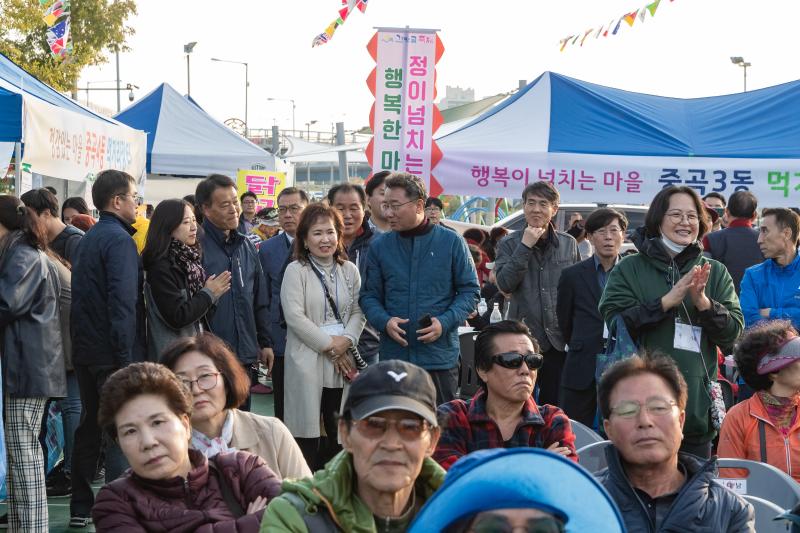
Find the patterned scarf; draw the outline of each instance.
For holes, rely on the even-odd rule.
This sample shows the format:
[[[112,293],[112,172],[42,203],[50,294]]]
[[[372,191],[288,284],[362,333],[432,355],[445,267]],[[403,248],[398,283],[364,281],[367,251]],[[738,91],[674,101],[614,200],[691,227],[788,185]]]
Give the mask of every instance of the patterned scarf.
[[[211,438],[197,430],[193,429],[190,443],[192,448],[203,453],[208,458],[213,457],[220,453],[234,452],[237,449],[229,446],[232,440],[233,422],[233,417],[229,409],[222,427],[220,436],[215,438]]]
[[[800,401],[800,395],[796,395],[787,398],[775,396],[765,391],[759,391],[757,394],[765,407],[770,419],[782,433],[785,438],[787,436],[791,427],[795,422],[797,414],[797,406]]]
[[[191,298],[199,291],[203,288],[206,279],[206,275],[201,263],[199,248],[196,246],[190,246],[178,240],[173,238],[170,243],[169,250],[170,257],[173,258],[176,264],[187,277],[188,283],[188,297]]]

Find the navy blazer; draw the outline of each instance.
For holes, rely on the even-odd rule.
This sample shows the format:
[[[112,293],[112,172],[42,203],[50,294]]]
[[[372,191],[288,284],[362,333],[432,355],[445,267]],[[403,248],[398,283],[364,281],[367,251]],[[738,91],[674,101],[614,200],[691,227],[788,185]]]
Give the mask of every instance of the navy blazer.
[[[270,330],[275,356],[283,356],[285,352],[287,330],[282,325],[282,321],[280,309],[281,303],[280,293],[283,277],[286,267],[291,261],[293,247],[285,233],[280,233],[261,243],[258,255],[264,274],[269,302]]]
[[[558,283],[556,312],[560,329],[569,348],[566,356],[561,385],[574,390],[586,390],[593,384],[596,364],[596,355],[604,350],[603,331],[603,321],[597,307],[602,293],[598,280],[594,257],[590,257],[563,270]]]

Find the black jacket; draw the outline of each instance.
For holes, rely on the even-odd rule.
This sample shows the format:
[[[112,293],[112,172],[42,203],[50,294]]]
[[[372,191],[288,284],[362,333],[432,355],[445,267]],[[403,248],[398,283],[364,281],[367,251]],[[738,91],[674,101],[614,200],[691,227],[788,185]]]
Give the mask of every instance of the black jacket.
[[[82,238],[72,270],[72,302],[71,327],[73,342],[73,362],[77,365],[105,365],[122,367],[134,362],[144,360],[145,350],[143,287],[143,271],[135,243],[131,236],[135,233],[133,227],[112,213],[101,212],[100,219]]]
[[[740,293],[740,285],[746,269],[750,267],[763,262],[765,258],[758,244],[759,231],[753,228],[737,226],[727,228],[707,234],[706,238],[709,245],[707,253],[710,257],[719,261],[725,265],[731,275],[737,295]]]
[[[59,309],[60,282],[57,269],[45,253],[17,240],[0,258],[0,345],[2,352],[3,392],[14,397],[63,397],[67,394],[64,356],[62,348]]]
[[[365,215],[362,225],[362,234],[356,237],[347,249],[348,259],[357,266],[361,279],[361,285],[364,286],[366,282],[367,266],[367,253],[374,234],[369,224],[369,219]],[[363,358],[367,360],[378,355],[379,350],[380,336],[378,330],[367,321],[358,342],[358,349]]]
[[[263,271],[254,245],[243,235],[235,231],[230,232],[230,237],[226,241],[224,233],[207,220],[203,222],[204,234],[200,239],[203,252],[203,266],[208,276],[217,275],[226,271],[231,271],[231,289],[218,300],[214,315],[210,320],[211,330],[229,344],[243,364],[250,364],[257,360],[261,348],[271,347],[269,299]]]
[[[213,306],[213,296],[210,289],[203,289],[197,292],[191,299],[187,299],[188,291],[188,280],[185,274],[169,255],[165,254],[148,265],[146,269],[146,279],[149,285],[158,310],[168,325],[175,329],[180,329],[199,321],[203,322],[204,329],[208,329],[207,315]]]
[[[592,384],[594,380],[597,353],[603,352],[603,322],[598,308],[601,292],[593,256],[562,271],[558,286],[556,312],[560,329],[566,342],[569,347],[562,376],[562,385],[573,390],[587,390]]]
[[[682,532],[689,533],[710,533],[714,532],[741,533],[754,531],[754,512],[752,506],[733,492],[714,481],[717,476],[717,467],[716,458],[704,461],[692,455],[680,453],[678,459],[687,472],[687,478],[659,528],[656,530],[643,503],[628,480],[622,466],[619,454],[614,446],[607,446],[606,453],[608,467],[597,474],[598,481],[605,487],[620,509],[628,533]]]
[[[49,246],[54,251],[60,256],[65,259],[71,264],[75,261],[79,243],[84,235],[83,231],[71,225],[67,225],[63,231],[56,236]]]

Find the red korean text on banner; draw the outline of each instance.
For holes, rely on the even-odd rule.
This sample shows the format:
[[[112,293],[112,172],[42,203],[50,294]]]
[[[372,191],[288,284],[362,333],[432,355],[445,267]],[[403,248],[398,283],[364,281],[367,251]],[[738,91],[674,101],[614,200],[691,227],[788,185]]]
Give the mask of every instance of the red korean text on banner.
[[[420,176],[425,182],[430,196],[437,196],[445,192],[432,173],[434,168],[442,158],[442,153],[432,137],[442,123],[442,116],[434,102],[436,95],[436,65],[444,51],[443,45],[435,31],[410,29],[379,29],[366,47],[377,64],[367,79],[367,84],[375,99],[370,114],[370,124],[374,135],[367,148],[367,156],[373,171],[406,172]]]

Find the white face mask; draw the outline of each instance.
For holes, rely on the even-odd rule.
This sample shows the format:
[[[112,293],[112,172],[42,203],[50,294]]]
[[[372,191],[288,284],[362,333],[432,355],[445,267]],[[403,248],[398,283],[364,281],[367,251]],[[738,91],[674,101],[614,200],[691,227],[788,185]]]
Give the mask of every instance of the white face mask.
[[[661,238],[662,243],[671,251],[677,255],[683,251],[686,247],[686,245],[682,245],[678,244],[666,237],[666,236],[662,235]]]

